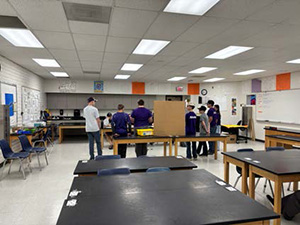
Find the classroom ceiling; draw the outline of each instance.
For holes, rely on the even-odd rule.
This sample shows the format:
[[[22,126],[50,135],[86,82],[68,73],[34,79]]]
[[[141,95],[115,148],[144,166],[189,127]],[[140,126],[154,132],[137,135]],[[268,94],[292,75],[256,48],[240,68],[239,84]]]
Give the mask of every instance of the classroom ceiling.
[[[300,64],[287,64],[286,61],[300,58],[300,0],[222,0],[203,16],[197,16],[162,12],[170,0],[21,0],[0,0],[0,15],[11,16],[16,16],[32,31],[45,48],[39,49],[15,47],[0,36],[0,54],[46,79],[56,79],[49,72],[58,71],[67,72],[72,79],[112,80],[116,74],[129,74],[132,81],[154,81],[165,82],[169,78],[176,76],[188,76],[183,82],[200,82],[205,79],[217,77],[226,78],[226,81],[238,81],[300,70]],[[112,7],[109,23],[99,23],[68,20],[62,3],[76,3],[100,6]],[[170,44],[155,56],[131,54],[142,38],[147,39],[169,40]],[[206,59],[204,57],[231,45],[255,47],[251,50],[224,60]],[[54,58],[60,64],[62,68],[44,68],[35,63],[31,58]],[[126,72],[120,70],[124,63],[140,63],[145,65],[135,72]],[[218,69],[202,74],[189,74],[188,72],[200,67],[218,67]],[[261,73],[245,76],[236,76],[232,74],[251,69],[261,69],[266,71]]]

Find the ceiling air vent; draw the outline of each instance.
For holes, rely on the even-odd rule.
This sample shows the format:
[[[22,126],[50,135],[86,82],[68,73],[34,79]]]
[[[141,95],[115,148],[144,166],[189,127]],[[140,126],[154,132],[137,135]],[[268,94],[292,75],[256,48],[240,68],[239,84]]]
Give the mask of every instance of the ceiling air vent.
[[[199,75],[192,75],[194,76],[190,76],[190,78],[203,78],[207,76]]]
[[[25,25],[20,21],[18,17],[8,16],[0,16],[0,27],[3,28],[22,28],[27,29]]]
[[[104,23],[108,24],[110,19],[111,11],[112,8],[103,6],[89,5],[84,4],[70,3],[63,2],[64,9],[68,20],[76,21],[89,22],[100,23]]]
[[[82,72],[86,75],[100,75],[100,72],[94,71],[84,71]]]

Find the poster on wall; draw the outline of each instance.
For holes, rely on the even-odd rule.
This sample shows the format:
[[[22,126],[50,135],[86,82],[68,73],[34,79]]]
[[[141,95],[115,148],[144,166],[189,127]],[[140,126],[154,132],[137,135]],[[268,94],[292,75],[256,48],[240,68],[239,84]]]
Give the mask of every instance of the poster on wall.
[[[68,81],[60,81],[59,86],[58,88],[59,92],[68,93],[72,93],[76,92],[77,83],[76,81],[72,81],[66,80]]]
[[[103,92],[104,88],[104,82],[102,81],[94,81],[94,91],[95,93],[99,93]]]
[[[13,126],[17,125],[17,89],[15,85],[3,83],[0,82],[1,98],[0,97],[1,101],[0,104],[4,105],[5,104],[10,105],[10,111],[9,109],[10,117],[10,122],[11,126]]]
[[[231,102],[232,104],[231,111],[233,116],[236,116],[237,114],[237,99],[236,98],[232,98]]]

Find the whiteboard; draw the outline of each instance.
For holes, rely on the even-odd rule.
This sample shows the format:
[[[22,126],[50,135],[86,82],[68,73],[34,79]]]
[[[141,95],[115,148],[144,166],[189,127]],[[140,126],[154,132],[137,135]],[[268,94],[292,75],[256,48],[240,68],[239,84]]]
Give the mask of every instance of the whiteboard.
[[[256,113],[256,120],[263,121],[277,122],[295,124],[300,124],[300,90],[286,90],[284,91],[278,91],[272,92],[258,93],[256,101],[257,101]]]
[[[40,92],[36,90],[30,88],[24,87],[22,87],[22,104],[23,120],[23,124],[24,124],[36,121],[40,119],[40,101],[41,103],[40,96]]]

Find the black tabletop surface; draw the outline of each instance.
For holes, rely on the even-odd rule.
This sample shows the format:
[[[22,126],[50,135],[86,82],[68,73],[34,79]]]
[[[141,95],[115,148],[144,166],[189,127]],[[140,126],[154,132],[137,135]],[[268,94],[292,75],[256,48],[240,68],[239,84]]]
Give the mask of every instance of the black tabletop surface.
[[[129,168],[131,172],[145,172],[148,168],[153,167],[168,167],[171,169],[188,169],[197,168],[197,166],[191,162],[184,158],[180,156],[176,157],[173,156],[169,157],[156,157],[134,158],[116,159],[112,159],[97,161],[93,160],[85,161],[79,161],[74,171],[74,175],[87,174],[95,174],[100,169],[118,168],[127,167]]]
[[[300,130],[291,129],[285,128],[269,127],[265,127],[264,129],[266,130],[270,130],[279,131],[291,133],[300,134]]]
[[[300,137],[297,137],[285,135],[267,135],[265,136],[279,139],[281,139],[293,141],[300,142]]]
[[[123,140],[138,139],[150,139],[165,138],[172,138],[172,136],[158,136],[153,135],[149,136],[135,136],[119,137],[112,137],[116,140]]]
[[[180,136],[176,136],[174,137],[181,138],[188,138],[186,139],[195,137],[197,138],[201,138],[214,137],[227,137],[227,135],[217,134],[212,134],[202,135],[199,134],[195,135],[188,135]]]
[[[118,184],[120,182],[121,189],[106,186],[106,188],[113,188],[114,193],[109,190],[99,189],[100,193],[96,196],[90,197],[79,196],[75,197],[77,204],[72,207],[66,206],[68,200],[65,201],[57,223],[59,225],[77,225],[81,224],[90,225],[100,224],[109,225],[127,224],[134,225],[175,225],[224,224],[232,224],[265,220],[280,218],[277,214],[263,206],[257,202],[238,191],[230,191],[225,188],[230,185],[222,186],[212,181],[221,180],[208,172],[198,171],[203,175],[203,179],[199,176],[190,176],[184,180],[181,184],[179,179],[183,177],[181,171],[172,171],[168,173],[175,178],[177,173],[179,182],[173,181],[174,187],[170,183],[172,179],[162,179],[167,176],[160,174],[141,174],[145,179],[133,179],[138,188],[142,186],[143,190],[130,188],[133,186],[125,186],[129,182],[124,182],[116,177],[109,177],[119,179],[114,183],[112,180],[111,184]],[[148,181],[145,177],[152,179],[152,191]],[[184,171],[187,173],[191,172],[195,175],[195,171]],[[136,176],[136,174],[132,174],[125,177]]]
[[[226,155],[241,161],[246,162],[259,168],[270,172],[279,175],[300,174],[300,150],[287,150],[285,151],[270,151],[266,152],[266,151],[243,152],[222,152],[222,154]]]

